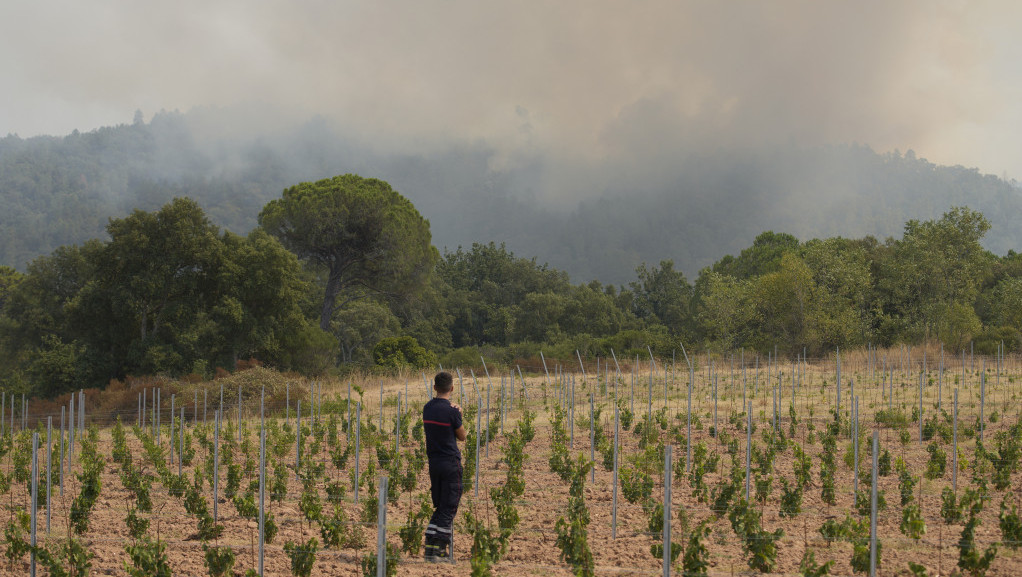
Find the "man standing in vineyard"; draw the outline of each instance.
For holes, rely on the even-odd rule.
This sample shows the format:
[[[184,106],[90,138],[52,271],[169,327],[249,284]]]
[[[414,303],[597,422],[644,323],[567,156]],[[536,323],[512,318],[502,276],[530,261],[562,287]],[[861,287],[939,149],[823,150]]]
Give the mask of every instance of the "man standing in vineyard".
[[[460,501],[462,490],[462,473],[461,454],[456,441],[466,441],[467,433],[462,423],[461,408],[449,400],[453,390],[453,376],[446,372],[439,372],[434,379],[435,397],[423,407],[423,421],[431,484],[432,501],[435,510],[425,531],[425,560],[433,562],[450,559],[453,534],[453,523]]]

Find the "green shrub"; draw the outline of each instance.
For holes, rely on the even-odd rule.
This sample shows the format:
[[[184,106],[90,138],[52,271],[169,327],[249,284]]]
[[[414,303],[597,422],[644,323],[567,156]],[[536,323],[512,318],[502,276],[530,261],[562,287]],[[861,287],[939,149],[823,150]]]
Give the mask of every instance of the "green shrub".
[[[203,544],[204,556],[204,562],[209,572],[210,577],[228,577],[234,574],[232,570],[236,560],[235,552],[228,546],[220,546],[212,547]]]
[[[131,566],[125,561],[124,568],[131,577],[171,577],[171,571],[168,558],[165,551],[165,544],[160,541],[153,542],[146,536],[134,543],[127,545],[125,549],[131,560]]]
[[[372,352],[374,363],[378,366],[388,368],[407,368],[418,369],[435,367],[437,363],[436,356],[422,347],[414,337],[405,335],[397,337],[390,337],[382,339],[375,345]]]
[[[306,543],[297,543],[289,541],[284,545],[284,550],[290,560],[290,566],[292,574],[296,577],[310,577],[318,548],[318,542],[314,537],[309,539]]]
[[[385,550],[385,561],[386,559],[385,574],[388,577],[394,577],[397,573],[398,566],[400,559],[400,552],[398,547],[391,543],[386,543]],[[361,567],[363,577],[376,577],[377,573],[377,553],[365,554],[361,559]]]
[[[561,552],[561,558],[573,568],[576,575],[580,577],[591,577],[595,575],[595,563],[589,543],[587,527],[590,521],[590,515],[584,498],[584,482],[592,464],[580,456],[571,465],[568,507],[566,516],[559,517],[554,527],[557,535],[556,543]]]
[[[804,553],[803,557],[800,563],[799,570],[803,577],[824,577],[829,575],[829,569],[835,564],[833,560],[828,561],[821,565],[816,564],[815,553],[807,549]]]
[[[795,518],[801,511],[802,497],[802,489],[797,483],[790,486],[787,479],[782,479],[782,493],[779,513],[781,517]]]
[[[905,535],[916,540],[920,539],[926,532],[925,522],[922,517],[918,503],[913,503],[904,507],[900,527],[901,532]]]
[[[1002,501],[1000,506],[999,521],[999,526],[1002,534],[1002,538],[1004,545],[1012,549],[1017,549],[1022,546],[1022,520],[1019,515],[1016,505],[1013,502],[1009,508],[1007,501],[1007,496]]]
[[[689,577],[707,576],[710,556],[703,540],[709,536],[711,529],[705,520],[694,528],[688,538],[682,562],[682,575]]]
[[[962,516],[962,512],[956,500],[956,496],[951,487],[944,487],[941,494],[942,500],[941,511],[941,515],[946,524],[951,524],[961,520]]]
[[[946,452],[934,441],[928,445],[927,450],[930,455],[926,468],[925,477],[931,480],[943,477],[946,471],[947,463],[947,459]]]

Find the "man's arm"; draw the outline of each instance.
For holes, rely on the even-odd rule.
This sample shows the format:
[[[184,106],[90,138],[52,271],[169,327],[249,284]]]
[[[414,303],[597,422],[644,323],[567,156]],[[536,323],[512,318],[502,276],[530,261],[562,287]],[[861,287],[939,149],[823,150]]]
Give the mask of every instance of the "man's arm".
[[[462,442],[466,441],[467,437],[467,432],[463,425],[454,430],[454,432],[457,440]],[[457,403],[452,403],[453,408],[458,411],[459,415],[462,413],[461,408]]]

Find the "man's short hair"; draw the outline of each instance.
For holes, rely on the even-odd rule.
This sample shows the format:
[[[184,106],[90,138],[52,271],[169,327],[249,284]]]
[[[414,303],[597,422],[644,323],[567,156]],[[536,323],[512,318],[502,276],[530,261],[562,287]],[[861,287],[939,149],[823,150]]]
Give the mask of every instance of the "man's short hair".
[[[447,393],[453,389],[453,376],[449,373],[445,371],[437,373],[434,379],[434,389],[441,394]]]

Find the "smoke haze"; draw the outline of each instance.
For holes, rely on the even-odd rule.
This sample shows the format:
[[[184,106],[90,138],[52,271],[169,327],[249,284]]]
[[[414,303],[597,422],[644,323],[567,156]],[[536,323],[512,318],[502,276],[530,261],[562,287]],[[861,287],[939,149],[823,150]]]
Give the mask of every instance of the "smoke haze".
[[[912,149],[935,163],[970,166],[1008,177],[1022,175],[1022,42],[1017,40],[1022,4],[1008,1],[776,1],[764,2],[563,0],[556,2],[400,1],[288,2],[277,0],[156,2],[57,0],[0,4],[0,134],[61,134],[127,122],[137,108],[150,120],[160,110],[186,111],[193,140],[221,153],[228,143],[270,143],[299,126],[304,139],[290,153],[293,171],[280,178],[311,180],[341,169],[389,179],[434,221],[456,201],[436,199],[445,193],[460,198],[493,192],[503,199],[567,211],[598,212],[600,198],[674,194],[697,205],[717,192],[760,187],[757,196],[727,198],[713,206],[748,201],[750,214],[789,211],[811,201],[818,211],[855,199],[854,171],[831,165],[816,176],[801,170],[789,177],[776,165],[764,177],[760,169],[775,148],[860,143],[880,152]],[[699,180],[700,170],[711,164],[713,175],[728,175],[731,159],[741,166],[743,187]],[[511,239],[522,227],[496,230],[488,223],[459,237],[437,231],[440,242],[461,243],[473,233]],[[765,220],[720,250],[736,250],[777,221]],[[252,163],[220,153],[218,171],[228,174]],[[692,269],[722,255],[691,254],[678,257]],[[840,230],[841,234],[896,233],[898,225],[877,230]],[[795,233],[829,235],[836,230],[810,226]],[[922,218],[947,208],[925,206]],[[677,246],[664,248],[664,257],[686,250]]]
[[[560,164],[618,162],[642,171],[683,151],[735,144],[862,142],[880,150],[913,148],[932,160],[1018,174],[1018,145],[1022,49],[1013,29],[1022,9],[1016,2],[710,2],[646,1],[480,2],[468,1],[324,2],[251,1],[147,3],[107,0],[96,2],[7,3],[0,9],[1,133],[62,133],[125,121],[136,108],[146,112],[255,103],[273,108],[278,119],[324,114],[379,148],[408,151],[431,147],[448,140],[483,141],[501,151],[500,163],[540,154]]]

